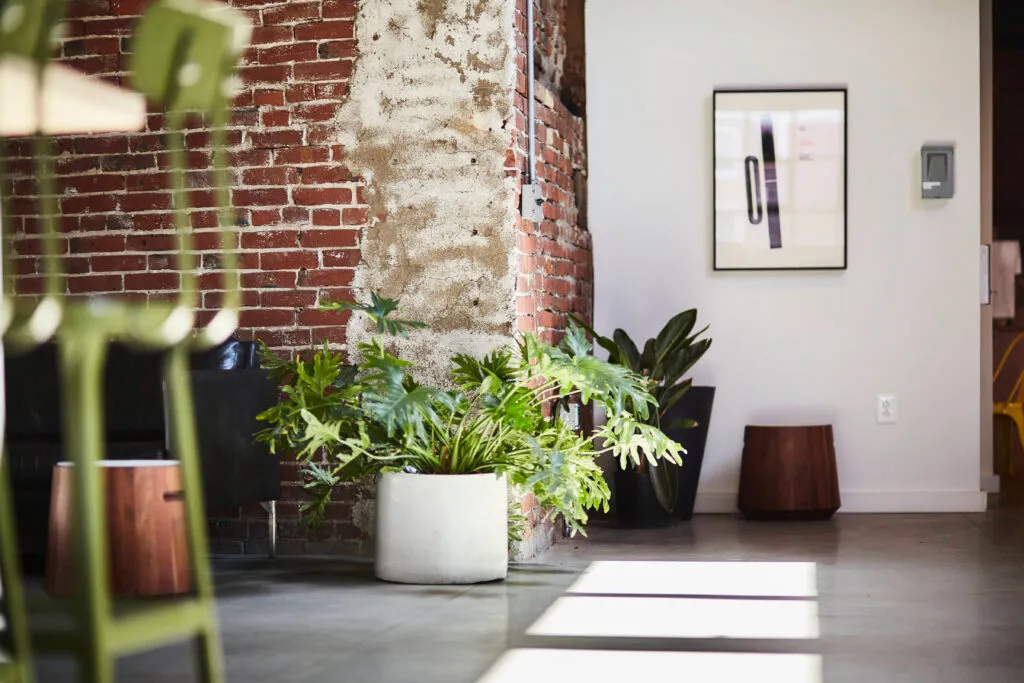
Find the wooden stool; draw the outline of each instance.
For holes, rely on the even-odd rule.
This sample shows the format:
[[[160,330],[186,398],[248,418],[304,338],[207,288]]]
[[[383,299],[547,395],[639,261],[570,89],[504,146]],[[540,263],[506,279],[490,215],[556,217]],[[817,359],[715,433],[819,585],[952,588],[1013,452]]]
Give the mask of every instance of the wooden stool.
[[[106,492],[106,523],[108,536],[111,589],[115,596],[156,596],[181,594],[191,590],[190,565],[180,473],[177,461],[99,461]],[[49,595],[66,596],[74,593],[75,580],[71,531],[71,496],[74,465],[63,461],[54,468],[45,586]]]
[[[758,520],[829,519],[841,506],[832,425],[783,427],[747,426],[745,432],[739,492],[738,507],[747,519]]]

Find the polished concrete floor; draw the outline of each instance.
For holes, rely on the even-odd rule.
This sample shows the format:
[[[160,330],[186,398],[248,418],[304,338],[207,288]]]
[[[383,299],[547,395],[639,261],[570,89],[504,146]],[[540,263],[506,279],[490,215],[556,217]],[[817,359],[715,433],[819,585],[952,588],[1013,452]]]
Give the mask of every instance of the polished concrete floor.
[[[535,563],[514,567],[505,583],[465,587],[413,587],[375,583],[369,564],[336,560],[217,561],[219,599],[228,681],[235,683],[434,683],[661,680],[814,683],[1018,683],[1024,679],[1024,513],[992,512],[978,515],[842,516],[826,523],[747,523],[733,517],[702,517],[670,529],[651,531],[592,530],[590,538],[566,540]],[[182,646],[126,659],[119,668],[119,682],[163,683],[193,680],[188,647]],[[45,683],[73,681],[70,667],[64,662],[44,662],[39,673]],[[589,566],[588,583],[575,584]]]

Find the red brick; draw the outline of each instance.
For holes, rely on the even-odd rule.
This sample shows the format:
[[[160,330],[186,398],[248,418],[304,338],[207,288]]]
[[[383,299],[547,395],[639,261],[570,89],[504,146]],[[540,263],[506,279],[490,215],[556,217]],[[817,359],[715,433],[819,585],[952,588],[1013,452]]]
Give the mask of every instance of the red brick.
[[[152,0],[111,0],[110,4],[110,8],[113,14],[118,15],[132,15],[136,16],[141,14],[144,8]]]
[[[325,339],[330,343],[335,344],[344,344],[347,340],[347,328],[343,325],[336,325],[329,327],[317,327],[311,329],[311,333],[314,339],[321,345]],[[329,505],[328,516],[340,513],[332,513]],[[350,512],[348,519],[351,519]]]
[[[287,206],[282,209],[282,216],[284,221],[290,223],[308,223],[310,215],[309,210],[301,207],[293,206]]]
[[[234,206],[278,206],[288,203],[288,192],[283,188],[268,188],[264,189],[250,190],[236,189],[232,191],[232,202]]]
[[[271,163],[271,150],[237,150],[232,152],[229,156],[234,166],[244,167],[259,166],[265,166]],[[276,158],[277,151],[275,152],[275,162]]]
[[[216,211],[192,211],[188,216],[188,223],[195,229],[201,229],[205,227],[217,227],[220,223],[220,217]]]
[[[296,251],[287,251],[285,252],[265,252],[261,254],[259,260],[260,268],[264,270],[279,270],[313,268],[318,267],[319,263],[317,254],[312,252]]]
[[[336,99],[340,100],[346,96],[348,92],[348,87],[347,83],[341,82],[334,83],[316,84],[315,89],[315,98],[319,100],[322,99]]]
[[[85,17],[104,16],[108,14],[111,9],[109,0],[79,0],[73,3],[69,3],[66,16],[72,19],[76,19]],[[122,0],[114,0],[114,2],[118,2]]]
[[[274,164],[310,164],[326,162],[330,160],[330,149],[327,147],[296,147],[274,150]]]
[[[172,235],[164,234],[158,234],[156,235],[131,235],[127,237],[126,247],[128,251],[142,251],[146,252],[163,251],[169,251],[175,249],[175,240]]]
[[[260,332],[259,338],[269,346],[273,348],[286,347],[309,347],[311,343],[310,329],[303,330],[269,330]],[[281,514],[280,504],[278,514]],[[293,516],[298,516],[296,512]]]
[[[240,67],[237,71],[239,78],[246,83],[282,83],[288,81],[292,71],[291,66],[274,65],[272,66],[263,65],[259,66],[248,66]]]
[[[323,230],[307,230],[302,232],[301,243],[307,247],[333,247],[338,248],[353,247],[357,246],[360,231],[351,229],[325,229]]]
[[[339,164],[335,165],[306,167],[300,170],[301,180],[302,184],[312,184],[314,185],[333,184],[351,181],[351,174],[346,166]]]
[[[292,43],[292,44],[263,48],[258,51],[258,60],[260,64],[275,64],[291,62],[303,62],[317,59],[318,52],[316,43]]]
[[[342,269],[320,269],[301,272],[299,278],[299,284],[303,286],[318,287],[322,286],[331,287],[344,287],[351,284],[355,273],[354,269]]]
[[[122,154],[128,152],[128,138],[124,136],[96,136],[94,137],[82,137],[74,139],[75,150],[80,154]]]
[[[294,78],[298,81],[318,81],[347,79],[351,77],[353,66],[352,60],[331,60],[297,64],[294,67]]]
[[[295,203],[302,206],[319,205],[334,205],[351,203],[352,199],[352,192],[350,188],[324,187],[298,187],[293,190],[293,196]]]
[[[174,228],[172,214],[164,213],[145,213],[131,216],[132,225],[135,230],[141,231],[164,230]]]
[[[316,99],[316,89],[314,84],[308,83],[293,84],[288,87],[285,92],[286,100],[291,103],[298,102],[307,102]]]
[[[132,174],[123,176],[126,188],[129,192],[138,191],[151,191],[169,188],[169,174],[162,172],[154,172],[152,173]]]
[[[332,18],[342,18],[355,17],[357,12],[357,6],[358,0],[324,0],[323,5],[323,15],[325,19]]]
[[[284,129],[271,131],[262,132],[258,131],[255,132],[249,131],[248,136],[254,147],[260,148],[294,147],[302,144],[303,140],[303,133],[299,130]]]
[[[294,28],[295,39],[300,41],[313,40],[349,39],[354,37],[354,22],[350,20],[342,20],[340,21],[324,21],[299,25]]]
[[[312,212],[312,221],[314,226],[341,226],[341,212],[336,209],[317,209]]]
[[[92,271],[97,272],[135,271],[146,269],[147,261],[146,257],[142,255],[122,255],[118,256],[91,256],[90,259]]]
[[[358,47],[357,40],[335,40],[321,43],[318,45],[318,56],[322,59],[340,59],[345,58],[349,59],[357,57]]]
[[[61,46],[63,57],[72,58],[88,55],[109,55],[118,54],[120,50],[120,39],[113,37],[101,37],[99,38],[87,38],[75,40],[67,40]]]
[[[320,122],[331,121],[336,117],[338,110],[338,105],[333,103],[326,104],[308,104],[293,108],[292,113],[293,120],[299,122]]]
[[[356,207],[354,208],[345,208],[343,211],[343,223],[346,225],[364,225],[369,221],[368,208],[364,207]]]
[[[63,199],[60,203],[62,212],[67,214],[90,213],[97,213],[114,211],[117,206],[117,200],[115,196],[109,195],[87,195],[85,196],[74,196]]]
[[[286,167],[270,167],[266,168],[258,168],[246,169],[242,174],[242,185],[284,185],[296,183],[298,175],[294,168]]]
[[[279,309],[257,308],[255,309],[244,309],[240,312],[239,325],[242,327],[284,327],[293,325],[295,322],[295,311],[287,309]]]
[[[343,325],[346,317],[336,311],[323,311],[311,308],[298,311],[297,320],[298,325],[312,327],[320,326]]]
[[[124,195],[119,198],[119,206],[121,210],[129,213],[156,210],[166,210],[171,208],[171,194],[168,192],[150,192],[146,193],[136,193]]]
[[[274,105],[278,106],[285,105],[284,90],[278,90],[260,89],[255,91],[254,96],[254,103],[257,105]]]
[[[168,272],[146,273],[140,273],[126,274],[124,277],[125,290],[145,291],[152,290],[168,290],[180,288],[180,276],[176,273]]]
[[[277,224],[281,221],[281,211],[278,209],[253,209],[250,213],[250,224],[255,227]]]
[[[285,110],[262,111],[260,121],[263,126],[270,127],[279,127],[288,126],[290,122],[290,112]]]
[[[360,253],[358,249],[344,249],[340,250],[324,250],[322,253],[323,265],[325,268],[330,267],[338,267],[349,268],[357,266],[360,260]]]
[[[310,307],[315,305],[317,293],[316,290],[287,290],[283,291],[271,290],[260,292],[260,305],[267,307],[290,307],[294,308],[303,307]]]
[[[292,23],[305,19],[315,19],[320,17],[321,2],[297,2],[293,0],[281,6],[267,9],[262,12],[264,26]]]
[[[114,292],[122,291],[123,287],[122,275],[84,275],[82,276],[73,276],[68,278],[68,291],[73,294],[91,293]]]
[[[241,273],[241,283],[243,288],[284,288],[293,289],[296,285],[297,272],[293,271],[277,271],[273,272]]]
[[[277,231],[248,231],[243,233],[241,237],[241,245],[242,249],[295,248],[300,246],[298,239],[298,232],[294,230],[279,230]]]
[[[293,36],[293,30],[291,26],[255,26],[253,32],[251,42],[254,45],[278,43],[286,43],[291,41]]]

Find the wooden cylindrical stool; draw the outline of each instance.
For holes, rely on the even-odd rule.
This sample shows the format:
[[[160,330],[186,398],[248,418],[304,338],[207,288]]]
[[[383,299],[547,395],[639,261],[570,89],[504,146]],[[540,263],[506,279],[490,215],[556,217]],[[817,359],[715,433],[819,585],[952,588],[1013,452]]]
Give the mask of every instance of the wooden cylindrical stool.
[[[142,461],[100,461],[106,493],[106,518],[108,534],[111,589],[114,595],[127,597],[173,595],[191,590],[191,575],[184,505],[182,500],[180,472],[177,461]],[[45,587],[50,595],[69,595],[74,593],[76,585],[72,539],[72,519],[71,500],[74,465],[66,462],[55,466],[53,478]]]
[[[739,493],[738,507],[747,519],[758,520],[829,519],[841,506],[832,425],[817,426],[747,426],[745,430]]]

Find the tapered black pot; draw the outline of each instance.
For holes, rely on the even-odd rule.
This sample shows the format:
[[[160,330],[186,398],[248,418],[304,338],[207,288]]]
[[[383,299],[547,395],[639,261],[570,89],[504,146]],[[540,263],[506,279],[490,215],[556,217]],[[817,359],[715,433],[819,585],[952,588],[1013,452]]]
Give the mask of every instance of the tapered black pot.
[[[616,466],[614,480],[614,490],[612,499],[617,526],[625,528],[653,528],[669,526],[675,516],[662,507],[657,499],[654,489],[646,470],[641,472],[632,467],[624,470]]]
[[[673,516],[684,521],[692,518],[708,434],[716,388],[711,386],[693,386],[670,410],[662,420],[666,434],[683,446],[687,452],[683,457],[683,465],[679,470],[679,490],[676,507]],[[697,426],[688,429],[668,427],[672,422],[685,419],[691,419],[697,421]]]

